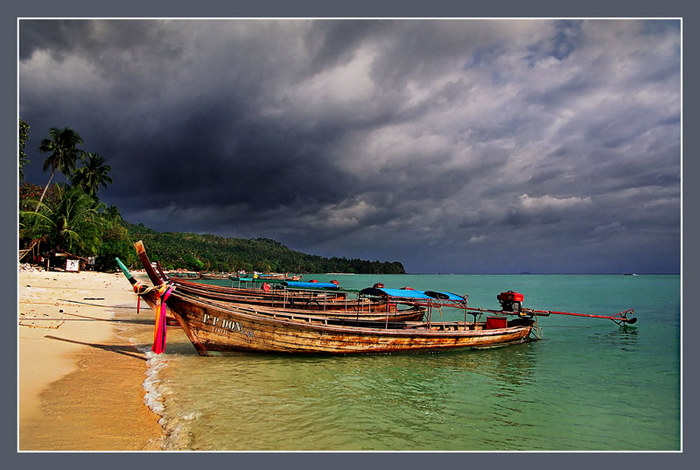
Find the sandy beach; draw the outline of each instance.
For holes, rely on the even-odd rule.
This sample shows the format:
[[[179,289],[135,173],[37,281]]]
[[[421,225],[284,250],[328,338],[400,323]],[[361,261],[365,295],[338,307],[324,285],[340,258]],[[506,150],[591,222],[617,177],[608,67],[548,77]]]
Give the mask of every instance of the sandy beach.
[[[19,299],[18,340],[18,451],[150,451],[160,449],[162,434],[157,415],[145,405],[143,384],[147,368],[145,355],[126,340],[115,335],[113,314],[117,309],[136,308],[136,298],[128,281],[120,274],[88,272],[77,273],[20,271],[18,277]]]

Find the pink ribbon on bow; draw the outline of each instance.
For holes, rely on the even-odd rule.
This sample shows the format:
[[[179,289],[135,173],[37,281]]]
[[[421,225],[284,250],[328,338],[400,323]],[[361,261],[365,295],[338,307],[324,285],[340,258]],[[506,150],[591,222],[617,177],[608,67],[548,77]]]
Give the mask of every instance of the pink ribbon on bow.
[[[159,297],[154,335],[154,343],[151,349],[155,354],[160,354],[164,351],[165,347],[167,330],[166,325],[166,301],[174,288],[173,286],[169,286],[165,292]]]

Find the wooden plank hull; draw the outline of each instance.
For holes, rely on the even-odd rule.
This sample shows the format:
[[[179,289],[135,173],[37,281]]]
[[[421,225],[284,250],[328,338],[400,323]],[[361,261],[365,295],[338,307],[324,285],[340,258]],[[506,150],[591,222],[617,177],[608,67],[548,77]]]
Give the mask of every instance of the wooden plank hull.
[[[253,309],[222,305],[211,301],[173,292],[167,302],[169,308],[199,352],[204,355],[211,351],[250,351],[272,353],[317,354],[360,354],[450,350],[461,348],[490,348],[529,341],[533,322],[528,319],[517,319],[504,328],[484,329],[482,324],[467,324],[463,322],[433,323],[429,325],[423,322],[390,324],[388,328],[382,327],[380,321],[370,325],[357,324],[353,325],[318,317],[283,315],[274,316],[257,314]]]
[[[423,319],[426,313],[425,307],[415,306],[403,309],[391,309],[366,311],[352,308],[342,309],[313,310],[252,305],[243,303],[221,302],[225,309],[227,306],[245,308],[251,308],[261,314],[277,316],[283,314],[309,316],[317,316],[332,319],[340,319],[350,321],[387,321],[391,322],[412,321],[419,321]]]
[[[391,320],[419,320],[425,311],[413,309],[401,310],[395,303],[391,303],[384,299],[375,299],[363,298],[349,299],[346,292],[305,290],[301,291],[281,289],[274,289],[269,292],[258,289],[242,288],[211,285],[174,279],[169,281],[175,285],[178,291],[214,300],[265,307],[271,307],[284,309],[303,310],[339,318],[352,316],[375,317],[389,313]],[[163,271],[157,265],[159,278],[151,278],[153,282],[157,284],[169,280]]]
[[[412,306],[405,308],[399,308],[395,305],[391,306],[385,304],[384,309],[377,309],[365,310],[355,307],[338,305],[324,310],[284,307],[282,303],[269,305],[264,303],[260,304],[232,301],[225,297],[223,299],[219,296],[205,294],[199,295],[180,286],[176,286],[176,291],[186,295],[205,299],[224,308],[230,308],[251,309],[259,314],[277,316],[283,315],[312,316],[350,321],[387,321],[391,322],[412,321],[420,321],[425,317],[427,308],[419,306]]]
[[[313,290],[303,291],[284,289],[273,289],[266,291],[261,288],[222,286],[189,281],[181,278],[169,278],[158,264],[157,271],[153,270],[151,273],[159,277],[154,278],[149,271],[149,276],[154,284],[170,281],[183,288],[194,292],[200,295],[208,294],[212,299],[218,296],[222,300],[240,301],[241,296],[251,297],[261,304],[267,301],[272,303],[287,302],[303,305],[315,301],[315,303],[346,300],[348,292],[340,291],[331,291]]]
[[[261,290],[228,288],[217,286],[194,285],[190,283],[186,284],[177,280],[173,282],[180,291],[218,300],[259,305],[263,305],[318,310],[359,310],[363,311],[386,310],[388,302],[382,301],[371,301],[367,299],[348,299],[335,293],[299,292],[292,293],[276,292],[266,293]]]

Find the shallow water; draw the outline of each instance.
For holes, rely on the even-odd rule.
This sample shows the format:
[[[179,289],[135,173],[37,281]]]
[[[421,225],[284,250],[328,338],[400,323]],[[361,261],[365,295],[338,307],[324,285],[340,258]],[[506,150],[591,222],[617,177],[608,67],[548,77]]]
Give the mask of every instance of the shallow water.
[[[147,401],[160,415],[168,436],[166,450],[239,450],[432,451],[589,450],[593,451],[680,450],[680,275],[615,276],[611,275],[404,275],[400,276],[338,275],[306,275],[304,280],[339,280],[343,288],[363,288],[382,281],[386,286],[449,291],[469,295],[469,306],[497,308],[496,293],[511,289],[525,294],[525,307],[610,315],[634,307],[639,321],[634,327],[622,328],[607,320],[554,315],[538,318],[544,339],[536,342],[488,350],[411,354],[348,356],[293,356],[238,353],[200,358],[179,330],[171,330],[165,355],[151,357]],[[125,332],[145,349],[150,347],[152,328],[128,323]],[[463,318],[463,313],[442,310],[445,318]],[[141,318],[153,318],[150,312],[142,311]]]

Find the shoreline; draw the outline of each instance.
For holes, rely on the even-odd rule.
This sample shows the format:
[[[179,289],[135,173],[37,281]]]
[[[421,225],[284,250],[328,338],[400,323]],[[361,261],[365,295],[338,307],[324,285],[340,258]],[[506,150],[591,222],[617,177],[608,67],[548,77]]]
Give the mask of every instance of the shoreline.
[[[164,435],[158,416],[145,403],[143,386],[148,368],[146,356],[126,339],[118,336],[115,326],[123,322],[114,319],[115,313],[136,311],[136,298],[130,285],[121,273],[20,271],[18,277],[19,308],[17,333],[18,451],[156,451],[161,449]]]

